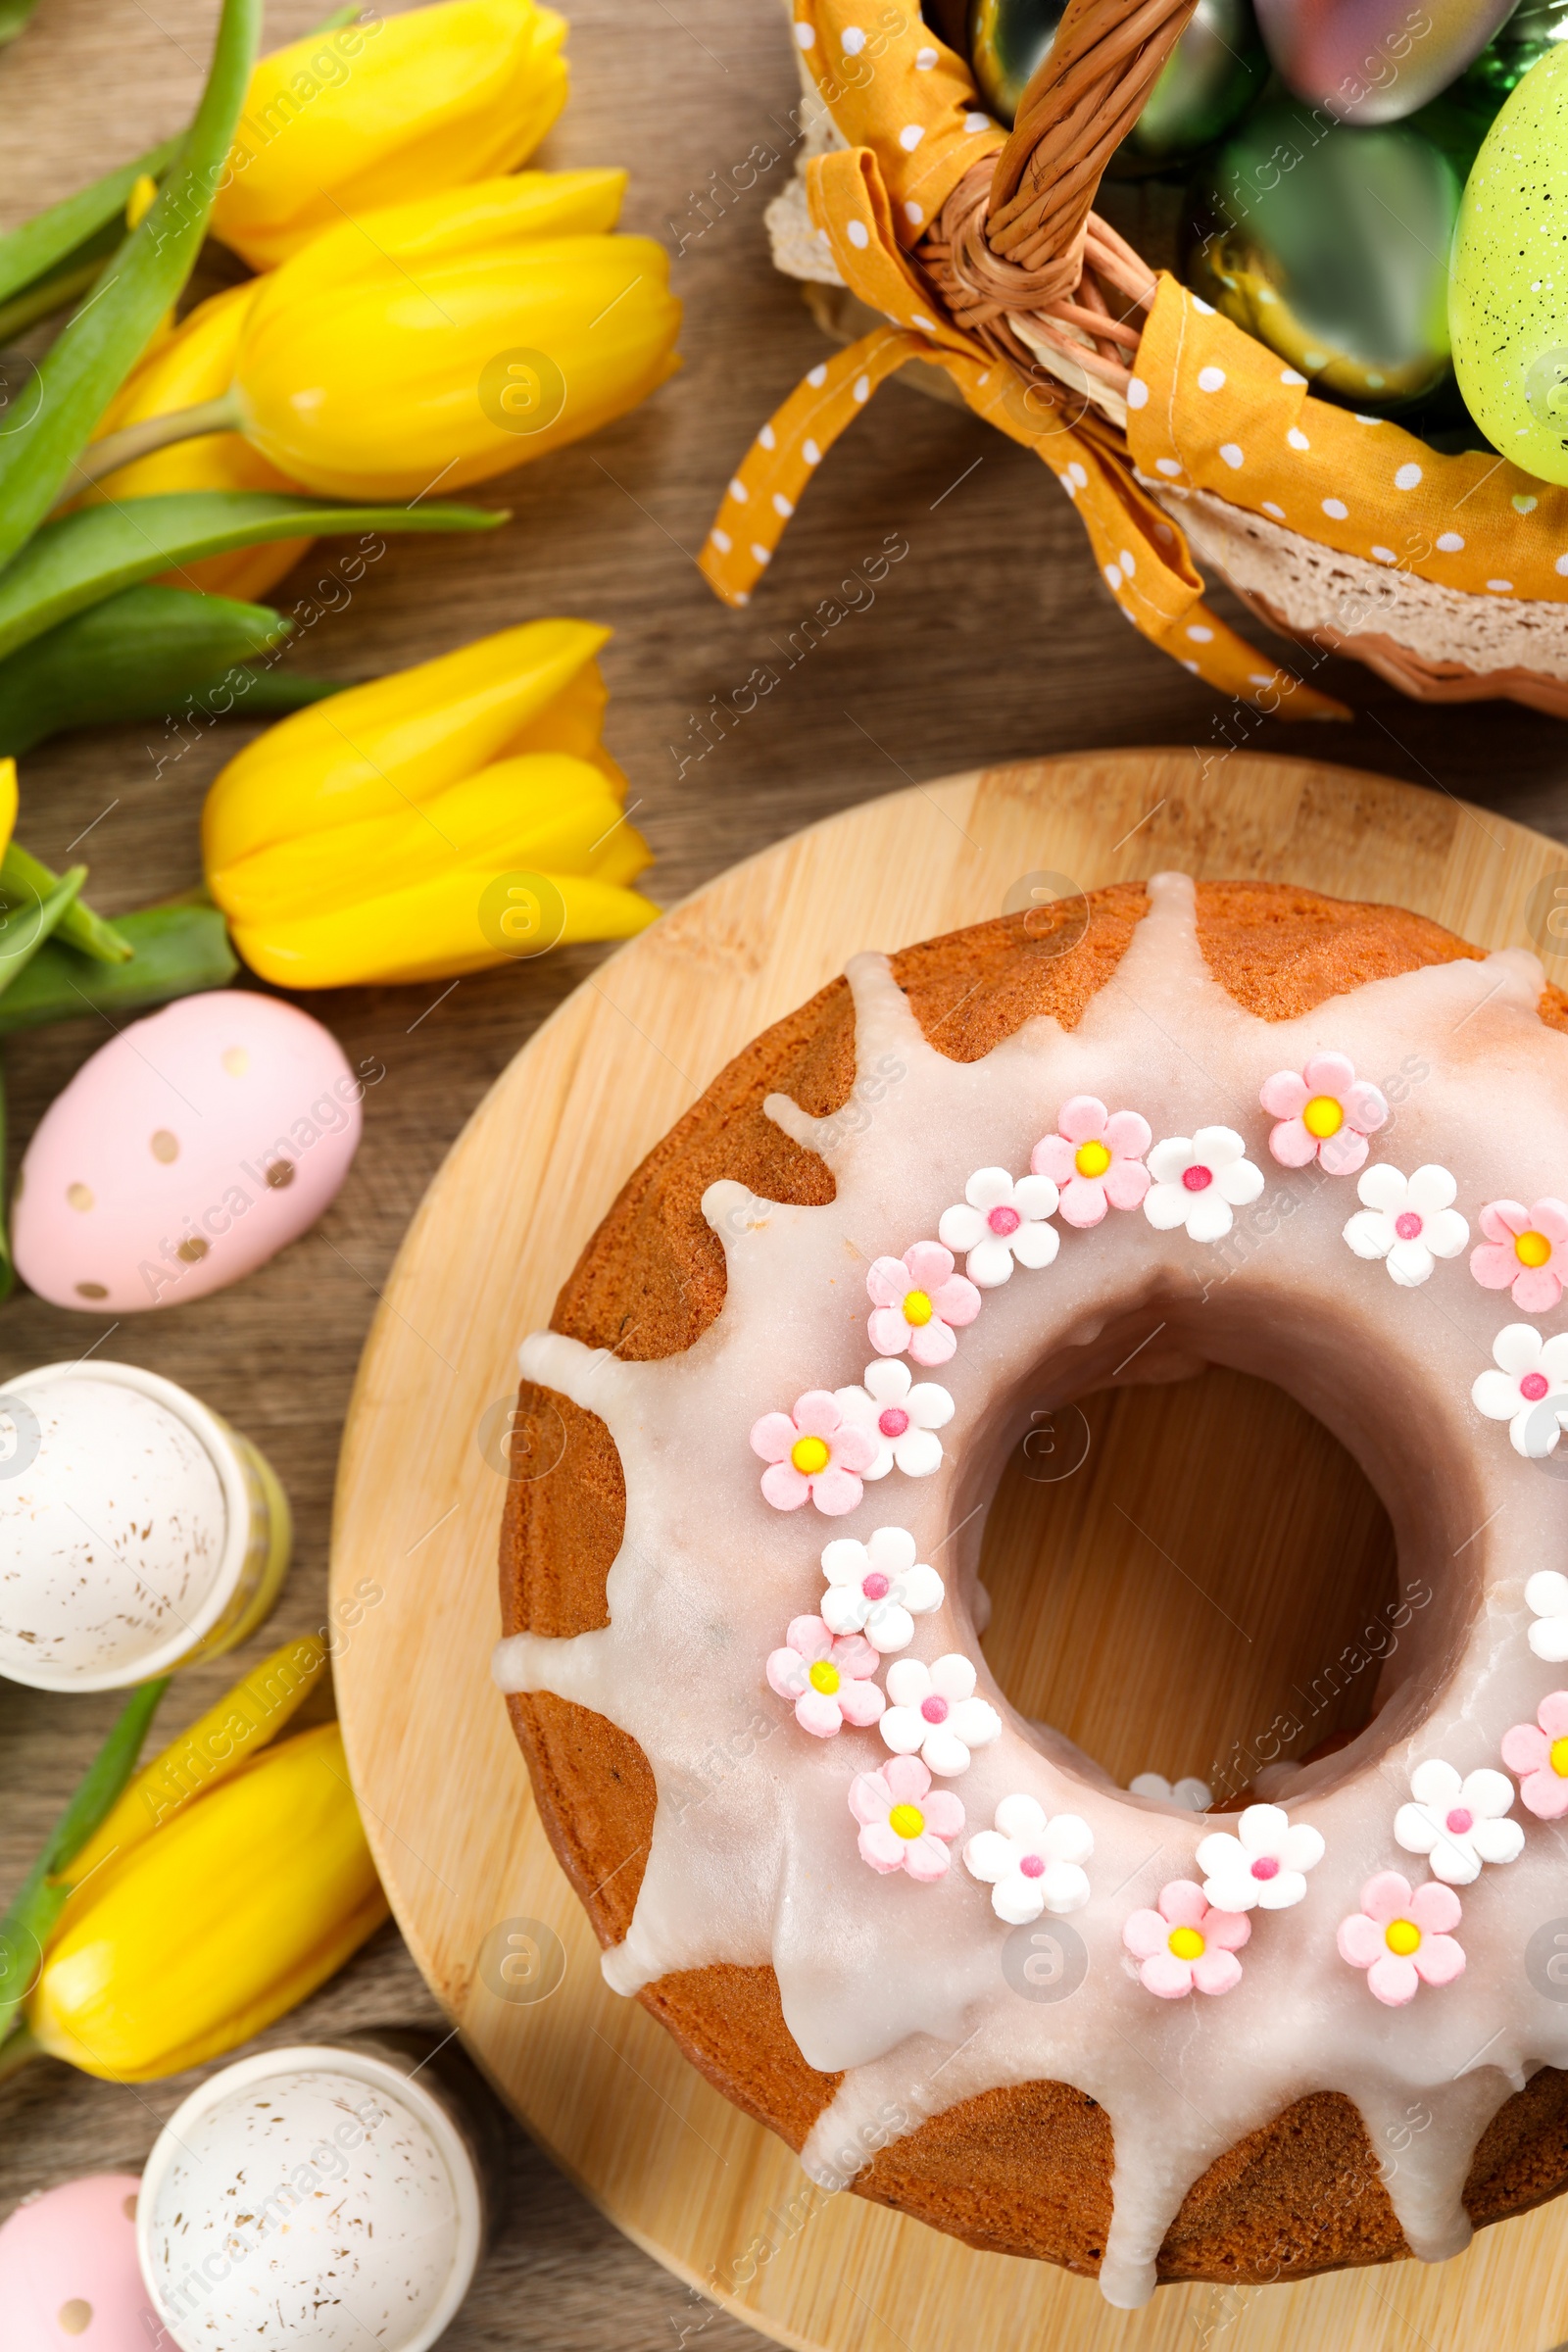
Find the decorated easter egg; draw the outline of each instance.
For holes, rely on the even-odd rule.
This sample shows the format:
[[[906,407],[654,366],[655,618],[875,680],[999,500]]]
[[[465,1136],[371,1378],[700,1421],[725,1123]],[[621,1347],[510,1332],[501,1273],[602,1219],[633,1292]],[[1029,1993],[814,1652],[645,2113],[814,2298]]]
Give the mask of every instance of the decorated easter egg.
[[[1225,133],[1262,87],[1268,69],[1250,0],[1198,0],[1197,9],[1151,93],[1124,149],[1136,159],[1164,165],[1192,155]],[[978,88],[999,119],[1011,124],[1028,82],[1048,55],[1064,12],[1065,0],[970,0],[969,51]]]
[[[475,2162],[458,2126],[423,2082],[351,2049],[302,2045],[253,2056],[209,2078],[178,2109],[152,2151],[144,2180],[140,2232],[144,2273],[184,2352],[428,2352],[452,2320],[474,2271],[481,2234],[481,2190]]]
[[[1250,0],[1199,0],[1193,16],[1165,65],[1121,151],[1154,165],[1167,165],[1191,158],[1232,129],[1262,89],[1270,71]]]
[[[318,1022],[287,1004],[247,990],[192,995],[124,1029],[86,1062],[46,1112],[24,1155],[12,1218],[17,1268],[32,1290],[56,1304],[120,1314],[197,1298],[253,1271],[317,1221],[343,1183],[359,1141],[363,1088],[335,1041]]]
[[[0,2228],[0,2337],[8,2352],[148,2352],[160,2342],[161,2330],[143,2286],[136,2249],[135,2217],[139,2182],[133,2175],[105,2175],[68,2182],[19,2206]]]
[[[201,1630],[230,1548],[228,1503],[219,1467],[197,1428],[157,1396],[97,1375],[93,1357],[74,1378],[16,1381],[2,1399],[7,1417],[17,1428],[17,1450],[6,1464],[6,1507],[0,1514],[0,1673],[47,1688],[115,1687],[161,1669],[189,1645],[188,1627]]]
[[[968,46],[977,86],[993,114],[1010,125],[1028,82],[1051,49],[1064,12],[1065,0],[971,0]]]
[[[1522,0],[1492,42],[1477,57],[1458,86],[1493,93],[1499,104],[1543,54],[1568,39],[1568,0]]]
[[[1497,451],[1530,473],[1559,483],[1568,482],[1568,49],[1553,47],[1534,65],[1508,97],[1487,136],[1465,187],[1452,253],[1449,310],[1455,370],[1467,407]]]
[[[1363,130],[1324,123],[1298,107],[1271,103],[1256,113],[1224,148],[1195,192],[1185,244],[1184,275],[1195,290],[1306,376],[1314,390],[1367,412],[1392,413],[1424,400],[1447,380],[1450,370],[1446,264],[1462,190],[1451,161],[1410,124]]]
[[[1256,0],[1265,47],[1282,78],[1298,96],[1347,122],[1367,126],[1401,122],[1457,79],[1511,16],[1514,0]]]

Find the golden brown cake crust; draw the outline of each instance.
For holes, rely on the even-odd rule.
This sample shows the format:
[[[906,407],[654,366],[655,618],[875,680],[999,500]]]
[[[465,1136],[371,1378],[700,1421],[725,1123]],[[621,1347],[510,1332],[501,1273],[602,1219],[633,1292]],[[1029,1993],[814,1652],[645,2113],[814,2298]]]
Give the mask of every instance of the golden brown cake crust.
[[[747,1046],[630,1177],[559,1295],[552,1327],[592,1346],[646,1360],[688,1348],[721,1310],[723,1251],[700,1212],[703,1193],[722,1177],[781,1203],[831,1200],[831,1173],[763,1115],[763,1098],[780,1091],[822,1117],[847,1103],[855,1076],[850,991],[840,979]],[[988,2250],[1042,2257],[1086,2274],[1097,2272],[1110,2214],[1111,2134],[1102,2109],[1068,2084],[1034,2082],[987,2091],[889,2141],[855,2181],[856,2190]],[[1393,2258],[1407,2252],[1356,2107],[1340,2093],[1306,2096],[1225,2153],[1191,2189],[1160,2250],[1160,2278],[1258,2282]],[[1038,1013],[1071,1028],[1113,972],[1149,904],[1143,885],[1123,884],[918,945],[893,957],[893,968],[928,1040],[954,1060],[977,1060]],[[626,1503],[619,1457],[603,1422],[559,1396],[524,1384],[501,1545],[502,1630],[565,1637],[607,1624],[606,1578],[620,1543]],[[1198,884],[1199,944],[1217,981],[1259,1018],[1285,1020],[1373,979],[1483,953],[1428,919],[1397,908],[1336,901],[1296,887],[1250,883]],[[543,1693],[508,1700],[551,1842],[606,1946],[623,1939],[635,1904],[655,1813],[654,1776],[638,1744],[605,1718]],[[841,2080],[809,2069],[784,2024],[772,1970],[719,1965],[661,1979],[639,1996],[718,2088],[799,2149]],[[1545,2067],[1499,2110],[1476,2150],[1464,2201],[1478,2226],[1526,2210],[1568,2187],[1568,2075]],[[1549,987],[1539,1002],[1543,1022],[1568,1033],[1568,997]],[[528,1473],[562,1447],[549,1477]]]

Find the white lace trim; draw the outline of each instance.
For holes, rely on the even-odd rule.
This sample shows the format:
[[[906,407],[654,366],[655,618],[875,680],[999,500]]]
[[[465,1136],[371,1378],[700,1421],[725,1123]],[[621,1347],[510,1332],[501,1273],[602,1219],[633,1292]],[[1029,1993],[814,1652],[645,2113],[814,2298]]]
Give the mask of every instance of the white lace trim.
[[[1476,674],[1519,668],[1568,682],[1568,603],[1480,594],[1446,587],[1399,568],[1340,553],[1203,491],[1180,492],[1139,476],[1185,528],[1197,557],[1242,591],[1261,598],[1297,631],[1324,630],[1346,639],[1367,634],[1387,636],[1430,664],[1459,664]]]
[[[770,238],[773,266],[782,273],[803,280],[828,285],[844,285],[825,235],[811,223],[805,179],[806,168],[813,158],[847,146],[815,85],[799,47],[794,48],[803,93],[800,117],[805,131],[793,177],[765,209],[764,220]]]

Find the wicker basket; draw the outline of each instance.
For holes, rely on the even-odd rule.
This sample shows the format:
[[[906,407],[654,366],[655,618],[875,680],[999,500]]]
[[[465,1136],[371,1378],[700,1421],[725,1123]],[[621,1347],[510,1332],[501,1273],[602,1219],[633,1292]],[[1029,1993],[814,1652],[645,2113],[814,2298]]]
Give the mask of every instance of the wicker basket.
[[[801,182],[769,209],[776,260],[792,273],[814,281],[817,315],[889,318],[912,357],[937,362],[968,402],[1004,426],[987,371],[1000,368],[1038,408],[1043,378],[1077,405],[1076,428],[1127,497],[1170,519],[1153,530],[1228,584],[1256,617],[1320,660],[1326,650],[1352,656],[1414,698],[1446,702],[1502,696],[1568,717],[1568,493],[1532,480],[1501,461],[1444,457],[1388,422],[1380,450],[1410,453],[1396,476],[1424,476],[1427,507],[1463,508],[1471,540],[1482,517],[1493,563],[1530,585],[1494,577],[1482,591],[1453,584],[1445,549],[1466,544],[1458,531],[1409,534],[1409,503],[1389,492],[1368,532],[1377,560],[1283,514],[1280,505],[1190,478],[1174,484],[1140,464],[1129,440],[1129,402],[1147,409],[1150,385],[1134,376],[1162,280],[1092,207],[1107,161],[1131,127],[1191,14],[1194,0],[1071,0],[1051,53],[1025,92],[1011,134],[954,175],[917,238],[903,230],[899,262],[929,313],[898,318],[898,302],[856,283],[860,255],[823,233],[818,172],[848,162],[846,129],[875,181],[876,156],[898,168],[896,112],[901,77],[890,69],[840,107],[819,67],[826,46],[864,40],[865,0],[798,0],[794,12],[809,97]],[[1261,357],[1267,357],[1280,446],[1301,447],[1302,382],[1249,337],[1184,297],[1253,362],[1249,419],[1257,431]],[[725,550],[759,511],[738,477],[712,535]],[[921,62],[939,55],[944,74],[964,76],[976,130],[983,120],[964,66],[920,26]],[[1154,626],[1130,609],[1127,615],[1178,657],[1181,634],[1161,612]],[[1320,716],[1340,709],[1304,687],[1282,710]],[[792,426],[788,403],[753,449],[771,454]],[[1348,429],[1345,414],[1306,400],[1324,434]],[[720,562],[710,554],[704,564],[720,594],[743,601]],[[1084,470],[1040,447],[1069,494]],[[1118,565],[1085,514],[1113,591]],[[1186,636],[1234,635],[1208,613]],[[1252,700],[1235,665],[1213,681]],[[773,494],[786,514],[794,492]],[[752,546],[760,569],[771,548]]]

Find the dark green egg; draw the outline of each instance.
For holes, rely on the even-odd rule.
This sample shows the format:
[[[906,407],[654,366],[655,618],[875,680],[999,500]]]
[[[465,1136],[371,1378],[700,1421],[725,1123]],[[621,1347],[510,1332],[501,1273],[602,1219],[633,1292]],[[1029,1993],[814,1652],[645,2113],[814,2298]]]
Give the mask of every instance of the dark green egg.
[[[1269,68],[1250,0],[1198,0],[1198,8],[1162,72],[1124,149],[1147,164],[1183,162],[1226,133],[1262,88]],[[1064,11],[1065,0],[969,0],[969,51],[976,81],[992,113],[1010,125],[1027,83],[1050,51]]]
[[[1550,48],[1568,39],[1568,0],[1523,0],[1515,11],[1453,87],[1456,92],[1492,94],[1498,106],[1536,61]]]
[[[1167,164],[1186,161],[1230,131],[1262,89],[1270,69],[1250,0],[1198,0],[1197,10],[1159,76],[1125,146],[1149,163]]]
[[[1064,11],[1065,0],[971,0],[969,15],[969,54],[977,85],[990,110],[1004,123],[1011,125],[1026,85],[1052,47]]]
[[[1428,400],[1452,372],[1447,317],[1447,262],[1463,183],[1451,160],[1409,122],[1365,129],[1335,123],[1301,107],[1277,102],[1256,113],[1196,182],[1190,201],[1183,272],[1192,288],[1278,354],[1323,394],[1369,413],[1396,413]]]

